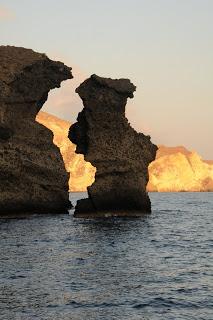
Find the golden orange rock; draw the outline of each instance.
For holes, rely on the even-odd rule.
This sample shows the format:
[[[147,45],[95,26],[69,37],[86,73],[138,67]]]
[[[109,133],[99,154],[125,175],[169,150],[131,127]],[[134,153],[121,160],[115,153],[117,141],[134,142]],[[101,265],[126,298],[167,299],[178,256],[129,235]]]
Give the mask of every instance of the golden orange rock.
[[[209,161],[202,160],[200,156],[195,152],[191,152],[182,146],[174,147],[167,147],[160,145],[157,154],[156,160],[149,165],[149,182],[147,187],[148,191],[164,192],[197,191],[213,191],[213,161],[209,160]],[[62,120],[45,112],[40,112],[37,116],[36,120],[54,132],[54,143],[59,147],[64,160],[66,169],[70,174],[70,182],[69,180],[70,191],[86,191],[87,186],[91,185],[94,181],[95,169],[90,163],[84,161],[83,155],[75,154],[75,145],[67,138],[70,125],[70,122]]]
[[[60,119],[54,116],[44,112],[40,111],[37,116],[36,120],[48,128],[53,132],[54,136],[54,142],[60,149],[60,151],[64,160],[65,165],[66,169],[70,174],[69,185],[70,191],[86,191],[87,187],[93,183],[95,174],[95,168],[88,162],[84,161],[83,155],[78,155],[74,152],[76,147],[68,138],[68,133],[70,126],[70,122]]]
[[[169,192],[192,191],[190,192],[199,191],[213,191],[213,164],[211,164],[211,161],[206,161],[202,160],[200,156],[195,152],[190,152],[185,148],[181,146],[175,147],[171,147],[159,146],[159,151],[158,149],[156,160],[150,164],[149,169],[149,182],[147,187],[148,191]]]

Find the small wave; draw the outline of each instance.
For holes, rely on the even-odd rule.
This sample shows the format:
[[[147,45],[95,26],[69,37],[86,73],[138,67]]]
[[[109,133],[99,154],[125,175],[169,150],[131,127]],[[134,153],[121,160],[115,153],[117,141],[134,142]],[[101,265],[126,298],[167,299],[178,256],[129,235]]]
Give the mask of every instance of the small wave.
[[[115,303],[111,302],[95,303],[80,302],[74,301],[76,300],[72,300],[68,302],[67,301],[66,305],[71,305],[75,308],[104,308],[119,307],[127,305],[124,303]]]
[[[156,298],[144,303],[138,303],[133,305],[132,307],[136,309],[140,309],[148,307],[160,307],[158,308],[164,307],[168,307],[186,308],[199,308],[203,306],[201,304],[183,300],[177,300],[172,298],[168,298],[156,297]]]

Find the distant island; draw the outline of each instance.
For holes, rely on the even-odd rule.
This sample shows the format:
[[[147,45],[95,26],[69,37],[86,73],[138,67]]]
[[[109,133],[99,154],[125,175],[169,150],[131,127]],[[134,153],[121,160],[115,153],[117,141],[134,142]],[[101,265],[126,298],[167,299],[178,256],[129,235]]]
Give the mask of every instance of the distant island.
[[[197,152],[187,150],[184,146],[171,147],[167,147],[163,145],[159,145],[156,160],[149,165],[149,182],[147,188],[148,192],[213,192],[213,160],[203,160]],[[67,121],[58,118],[50,114],[40,111],[37,116],[36,120],[51,130],[54,135],[54,143],[59,147],[64,160],[66,170],[70,173],[69,190],[75,192],[86,191],[87,186],[92,184],[94,180],[95,168],[89,163],[84,161],[83,155],[75,154],[75,146],[67,137],[69,128],[71,124]]]

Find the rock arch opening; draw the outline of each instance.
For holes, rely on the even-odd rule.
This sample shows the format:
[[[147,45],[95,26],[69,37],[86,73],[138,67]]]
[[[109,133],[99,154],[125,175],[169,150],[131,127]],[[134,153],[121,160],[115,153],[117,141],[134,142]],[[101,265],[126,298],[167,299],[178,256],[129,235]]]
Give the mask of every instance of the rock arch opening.
[[[85,161],[83,155],[75,153],[76,146],[69,140],[68,136],[69,128],[76,120],[76,116],[81,108],[81,100],[75,92],[75,90],[86,77],[83,71],[81,71],[79,67],[72,64],[72,70],[75,75],[74,79],[68,80],[62,83],[60,90],[54,89],[50,92],[48,99],[37,116],[37,121],[51,130],[54,135],[54,142],[59,148],[63,158],[66,170],[69,174],[69,192],[83,192],[87,190],[87,187],[93,183],[95,174],[95,168],[90,163]]]

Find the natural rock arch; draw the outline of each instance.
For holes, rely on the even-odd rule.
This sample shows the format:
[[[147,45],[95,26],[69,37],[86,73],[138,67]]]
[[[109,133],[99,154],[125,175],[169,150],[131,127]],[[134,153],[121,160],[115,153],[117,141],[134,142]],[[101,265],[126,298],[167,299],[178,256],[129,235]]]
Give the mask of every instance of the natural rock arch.
[[[61,81],[72,78],[71,69],[60,62],[52,61],[44,54],[37,53],[29,49],[7,46],[0,46],[0,105],[0,214],[23,213],[35,212],[38,213],[62,213],[67,212],[71,205],[69,200],[68,187],[68,175],[65,170],[64,163],[59,150],[53,143],[53,136],[52,132],[42,125],[35,121],[35,117],[42,107],[48,96],[48,92],[52,89],[60,86]]]

